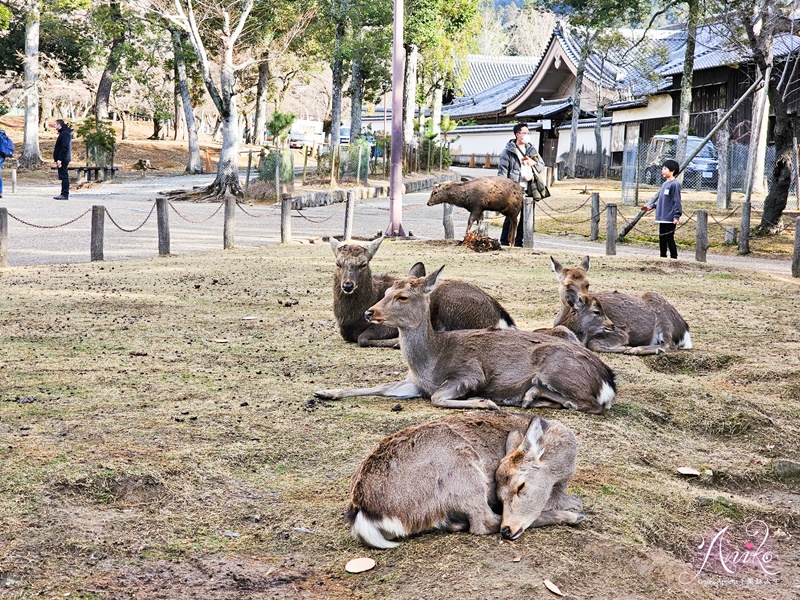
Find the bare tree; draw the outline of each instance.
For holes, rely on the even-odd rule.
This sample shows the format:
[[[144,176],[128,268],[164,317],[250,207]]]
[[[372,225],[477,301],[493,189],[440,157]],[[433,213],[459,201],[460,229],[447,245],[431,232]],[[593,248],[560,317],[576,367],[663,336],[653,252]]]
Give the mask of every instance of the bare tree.
[[[39,119],[39,49],[40,9],[38,0],[25,0],[23,7],[26,19],[25,39],[24,76],[24,101],[25,105],[23,149],[19,159],[19,165],[23,168],[35,169],[43,164],[39,143],[38,133]]]
[[[203,81],[222,122],[222,143],[216,179],[212,184],[193,196],[204,198],[225,196],[229,193],[240,198],[243,194],[238,174],[238,155],[240,140],[236,82],[236,72],[250,63],[238,64],[234,62],[237,46],[254,4],[254,0],[237,0],[225,3],[205,2],[198,5],[203,14],[197,14],[193,0],[173,0],[170,7],[165,3],[161,5],[153,3],[161,15],[188,33],[189,40],[199,60]],[[219,54],[215,65],[207,52],[205,40],[210,36],[215,36],[219,44]],[[217,68],[219,72],[218,81],[212,73]]]

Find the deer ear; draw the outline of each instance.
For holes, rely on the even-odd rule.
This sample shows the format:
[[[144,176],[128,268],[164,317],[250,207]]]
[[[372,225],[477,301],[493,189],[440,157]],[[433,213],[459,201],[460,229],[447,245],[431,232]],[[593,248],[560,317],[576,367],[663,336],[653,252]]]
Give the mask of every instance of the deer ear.
[[[590,258],[587,254],[582,260],[580,266],[584,271],[584,272],[588,273],[590,268]]]
[[[551,256],[550,255],[551,266],[554,273],[555,273],[559,280],[561,280],[561,275],[562,267],[558,261],[556,260]]]
[[[444,265],[435,271],[425,277],[423,291],[425,293],[431,293],[435,289],[439,282]]]
[[[426,274],[426,270],[424,264],[421,262],[416,262],[411,268],[408,275],[415,277],[424,277]]]
[[[544,448],[542,440],[546,423],[543,419],[535,417],[532,421],[526,433],[520,449],[526,456],[535,456],[538,461],[544,453]]]
[[[368,260],[371,260],[377,251],[381,244],[384,238],[380,237],[375,240],[371,242],[366,245],[366,249]]]
[[[582,300],[578,288],[574,285],[571,284],[566,287],[564,296],[567,304],[574,309],[578,309],[582,305]]]
[[[506,455],[517,449],[522,443],[523,439],[523,433],[517,430],[511,430],[508,435],[506,442],[505,451]]]
[[[330,244],[332,248],[334,255],[334,256],[338,256],[338,252],[340,247],[345,244],[343,243],[345,242],[340,242],[335,238],[332,235],[330,238]]]

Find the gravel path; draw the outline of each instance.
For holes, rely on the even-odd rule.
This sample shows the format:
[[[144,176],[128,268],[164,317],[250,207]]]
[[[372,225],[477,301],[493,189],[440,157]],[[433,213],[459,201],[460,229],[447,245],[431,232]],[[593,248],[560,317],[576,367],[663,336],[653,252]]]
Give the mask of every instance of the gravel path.
[[[8,209],[9,221],[8,266],[89,262],[90,255],[91,206],[102,205],[107,211],[104,234],[104,259],[110,261],[154,257],[158,251],[155,200],[159,192],[206,185],[213,180],[213,175],[149,176],[142,178],[127,178],[72,192],[69,201],[53,200],[59,189],[55,181],[50,185],[19,185],[16,193],[10,193],[10,180],[0,206]],[[217,203],[172,202],[169,216],[172,254],[195,254],[222,250],[223,211]],[[246,206],[236,210],[235,243],[236,247],[254,247],[280,243],[280,209],[276,206]],[[344,203],[293,212],[291,222],[293,240],[303,242],[324,236],[341,234],[344,226]],[[407,231],[418,238],[441,239],[443,235],[441,206],[426,207],[428,192],[405,195],[403,201],[403,223]],[[389,207],[388,197],[357,202],[354,220],[354,236],[369,237],[383,230],[388,223]],[[543,253],[605,255],[605,245],[575,238],[535,235],[534,251]],[[708,264],[753,270],[786,277],[791,275],[790,259],[776,260],[708,254]],[[616,251],[620,255],[637,255],[653,257],[657,250],[619,245]],[[456,210],[454,214],[454,230],[459,236],[466,226],[466,211]],[[474,175],[487,175],[486,171],[479,169],[456,169]],[[683,251],[681,259],[692,260],[694,255]],[[499,230],[493,226],[489,234],[499,238]],[[137,231],[127,233],[119,228]]]

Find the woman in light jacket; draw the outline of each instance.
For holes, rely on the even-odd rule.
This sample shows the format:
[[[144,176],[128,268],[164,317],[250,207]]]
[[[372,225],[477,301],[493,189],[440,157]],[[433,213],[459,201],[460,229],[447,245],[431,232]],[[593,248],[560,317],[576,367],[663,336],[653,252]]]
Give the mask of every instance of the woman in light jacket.
[[[521,176],[521,164],[530,165],[534,169],[540,169],[544,167],[544,162],[533,145],[529,141],[529,129],[527,123],[518,123],[513,127],[514,139],[510,140],[500,155],[499,160],[498,176],[508,178],[519,183],[525,191],[526,195],[530,196],[537,200],[542,197],[533,180],[525,181]],[[523,242],[524,207],[519,214],[519,223],[514,242],[515,246],[521,247]],[[504,222],[500,240],[501,245],[510,245],[510,240],[508,240],[509,220],[507,216]]]

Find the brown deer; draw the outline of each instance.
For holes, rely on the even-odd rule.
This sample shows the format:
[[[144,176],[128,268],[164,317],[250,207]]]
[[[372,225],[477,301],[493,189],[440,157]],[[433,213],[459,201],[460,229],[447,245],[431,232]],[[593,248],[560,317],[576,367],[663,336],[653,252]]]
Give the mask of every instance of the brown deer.
[[[564,267],[550,255],[551,266],[561,284],[560,289],[560,298],[564,301],[564,291],[567,286],[573,285],[582,293],[588,293],[589,285],[587,274],[590,267],[590,258],[587,254],[582,260],[578,267],[566,268]]]
[[[528,528],[559,524],[575,525],[583,520],[581,500],[566,493],[567,482],[575,473],[577,442],[572,431],[558,421],[546,421],[539,417],[499,412],[452,416],[438,421],[406,428],[384,439],[375,451],[360,464],[352,478],[347,513],[353,536],[362,543],[377,548],[390,548],[398,546],[396,539],[431,530],[464,531],[480,535],[500,532],[504,539],[515,540]]]
[[[551,257],[552,268],[561,282],[560,291],[562,307],[554,321],[554,326],[565,326],[574,332],[585,346],[594,351],[640,355],[649,355],[693,348],[688,325],[675,308],[659,294],[650,292],[640,296],[616,291],[587,294],[589,284],[586,274],[589,269],[589,257],[585,256],[579,267],[566,269]]]
[[[332,237],[330,241],[336,260],[336,269],[334,273],[333,308],[342,338],[346,341],[364,346],[383,347],[399,347],[398,329],[382,324],[372,324],[365,319],[364,312],[383,297],[386,291],[398,277],[387,275],[373,275],[370,268],[370,262],[384,238],[379,238],[363,246],[349,241],[340,242]],[[514,321],[497,300],[476,286],[462,281],[445,281],[431,300],[431,316],[434,329],[438,331],[461,329],[479,329],[489,327],[514,328]],[[423,263],[416,263],[409,274],[419,276],[426,274]]]
[[[427,204],[429,206],[445,203],[465,208],[470,213],[465,234],[469,232],[474,222],[480,223],[486,210],[496,211],[509,218],[509,239],[514,240],[519,216],[524,198],[524,192],[519,184],[505,177],[481,177],[462,182],[445,183],[434,186]]]
[[[450,408],[495,408],[499,405],[527,407],[569,408],[592,413],[601,413],[612,404],[616,391],[613,371],[594,354],[582,346],[542,333],[502,329],[471,330],[435,332],[430,321],[429,297],[434,292],[444,267],[423,278],[411,277],[397,280],[381,300],[364,313],[371,323],[398,327],[401,350],[410,370],[404,380],[366,388],[320,390],[314,393],[317,397],[333,399],[371,395],[404,398],[424,397],[431,399],[434,406]]]

